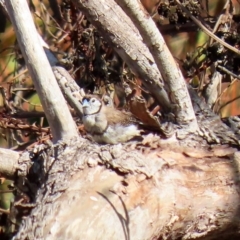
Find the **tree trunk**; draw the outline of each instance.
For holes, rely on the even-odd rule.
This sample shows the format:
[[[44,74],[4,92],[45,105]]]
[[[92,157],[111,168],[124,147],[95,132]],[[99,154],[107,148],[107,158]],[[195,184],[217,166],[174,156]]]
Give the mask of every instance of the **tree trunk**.
[[[54,150],[59,153],[56,159],[52,156],[54,151],[48,153],[44,160],[47,164],[45,177],[36,197],[36,206],[31,213],[23,222],[20,230],[15,239],[141,239],[230,239],[239,238],[239,186],[240,154],[234,148],[218,146],[210,150],[206,147],[201,149],[183,147],[174,142],[166,143],[158,137],[149,136],[145,138],[145,143],[135,143],[111,146],[101,146],[92,144],[85,140],[78,142],[72,142],[65,150],[63,145]],[[155,141],[150,149],[148,139],[152,142],[154,137]]]

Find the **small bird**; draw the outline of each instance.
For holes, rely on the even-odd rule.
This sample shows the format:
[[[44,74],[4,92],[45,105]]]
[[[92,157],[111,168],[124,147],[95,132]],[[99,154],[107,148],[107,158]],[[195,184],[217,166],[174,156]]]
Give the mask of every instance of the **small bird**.
[[[87,95],[82,99],[83,113],[83,123],[86,130],[96,142],[101,143],[115,144],[128,141],[137,136],[140,136],[141,130],[138,129],[138,121],[131,113],[119,111],[112,106],[105,105],[103,101],[99,97],[92,95]]]

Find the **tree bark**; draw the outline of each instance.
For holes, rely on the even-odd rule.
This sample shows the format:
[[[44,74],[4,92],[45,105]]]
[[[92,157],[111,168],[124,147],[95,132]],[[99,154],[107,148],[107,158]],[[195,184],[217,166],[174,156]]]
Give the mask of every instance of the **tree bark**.
[[[107,145],[98,145],[84,139],[72,138],[67,138],[57,144],[38,151],[32,151],[31,160],[13,155],[13,162],[5,173],[10,175],[11,170],[16,177],[19,168],[23,170],[23,175],[35,194],[32,198],[37,205],[26,218],[22,221],[20,229],[13,239],[94,239],[190,239],[239,239],[240,222],[239,215],[239,186],[240,154],[237,150],[239,144],[233,148],[228,145],[209,145],[200,136],[192,134],[180,142],[175,136],[165,141],[155,134],[145,135],[142,142],[133,142],[111,146]],[[139,42],[140,35],[130,20],[127,20],[128,34],[115,32],[110,23],[103,18],[108,10],[114,11],[120,8],[111,0],[112,7],[100,3],[99,8],[104,14],[99,14],[98,9],[89,7],[93,1],[75,1],[101,30],[109,41],[113,43],[117,52],[123,57],[137,74],[143,76],[143,80],[158,100],[165,99],[158,91],[162,92],[161,75],[149,51],[144,45],[137,45],[140,49],[131,48],[128,39],[131,32],[133,41]],[[114,21],[119,23],[119,18],[125,19],[126,15],[122,12]],[[30,173],[35,173],[34,181],[27,181]],[[26,171],[26,165],[31,167],[31,171]],[[61,133],[55,138],[65,137]],[[109,30],[106,34],[104,26]]]
[[[113,1],[80,1],[74,0],[73,2],[79,7],[88,18],[102,34],[107,41],[111,44],[119,55],[128,65],[135,74],[141,78],[146,88],[150,91],[160,104],[167,112],[171,111],[172,107],[167,94],[163,86],[163,80],[154,60],[149,50],[143,42],[142,38],[138,30],[120,7]],[[128,40],[131,34],[131,41]]]
[[[34,85],[40,98],[48,121],[52,132],[54,142],[65,139],[69,139],[77,136],[77,132],[76,125],[73,120],[67,105],[58,86],[51,68],[39,39],[27,2],[22,0],[16,1],[8,0],[10,1],[6,1],[6,7],[17,36],[18,42],[22,52],[29,71],[34,83]]]
[[[20,156],[19,157],[19,153],[16,152],[11,150],[5,149],[0,149],[0,164],[1,168],[0,173],[0,177],[3,176],[7,178],[13,179],[12,178],[17,170],[17,164],[16,164]]]
[[[156,25],[150,15],[142,10],[141,4],[139,0],[116,0],[117,3],[122,7],[124,11],[131,19],[141,34],[144,42],[147,46],[151,53],[155,61],[157,66],[161,73],[169,96],[170,96],[171,103],[176,105],[176,119],[179,124],[188,123],[188,128],[192,128],[194,132],[197,128],[197,124],[191,101],[189,95],[185,81],[181,72],[175,60],[169,50],[162,35],[156,27]],[[110,14],[105,17],[111,22]],[[123,27],[126,25],[122,22]],[[120,28],[116,28],[118,32]]]
[[[90,144],[87,140],[80,143],[71,142],[68,152],[64,151],[64,147],[58,147],[59,154],[57,159],[52,158],[50,152],[45,160],[50,170],[37,194],[36,207],[28,218],[23,221],[21,228],[15,239],[114,239],[227,239],[239,237],[239,186],[240,154],[235,149],[228,147],[217,147],[212,150],[203,149],[199,150],[184,147],[180,147],[173,143],[169,146],[164,146],[164,142],[155,136],[155,147],[150,150],[148,146],[138,143],[110,146],[102,146]],[[133,151],[134,147],[142,150],[138,150]]]

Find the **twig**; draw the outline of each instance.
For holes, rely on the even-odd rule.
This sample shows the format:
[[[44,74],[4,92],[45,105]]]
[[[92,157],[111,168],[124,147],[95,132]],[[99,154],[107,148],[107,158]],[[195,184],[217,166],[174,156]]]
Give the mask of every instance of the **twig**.
[[[217,68],[231,76],[240,80],[240,76],[232,72],[225,67],[221,66],[222,65],[217,65]]]
[[[228,49],[234,52],[239,55],[240,55],[240,51],[234,47],[230,45],[221,39],[219,38],[209,30],[197,19],[192,15],[188,9],[184,7],[182,3],[179,2],[179,0],[175,0],[176,3],[181,7],[183,11],[187,13],[188,15],[198,27],[202,29],[208,36],[212,38],[216,41],[221,44]]]

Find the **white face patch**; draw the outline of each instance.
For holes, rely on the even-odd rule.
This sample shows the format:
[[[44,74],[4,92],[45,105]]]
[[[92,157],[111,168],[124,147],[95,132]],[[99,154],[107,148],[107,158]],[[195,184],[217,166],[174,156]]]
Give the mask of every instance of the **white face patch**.
[[[98,113],[101,107],[101,101],[96,98],[92,98],[90,99],[84,99],[82,103],[83,111],[84,115],[90,115],[96,113]]]

